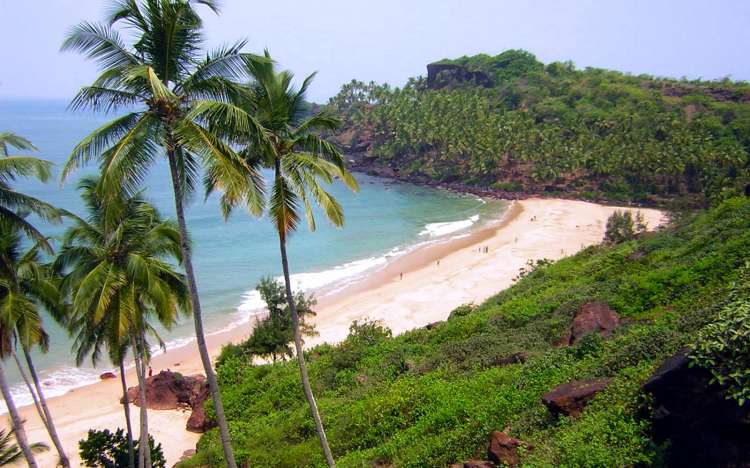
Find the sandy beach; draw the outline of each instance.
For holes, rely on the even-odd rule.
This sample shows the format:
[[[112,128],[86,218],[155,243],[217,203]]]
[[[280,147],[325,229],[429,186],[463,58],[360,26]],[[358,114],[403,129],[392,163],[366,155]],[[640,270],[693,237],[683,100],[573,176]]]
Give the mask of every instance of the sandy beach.
[[[452,308],[465,303],[479,303],[512,284],[513,279],[528,260],[545,258],[556,259],[572,254],[587,246],[601,242],[607,217],[618,208],[577,201],[550,199],[530,199],[514,202],[501,218],[462,237],[430,244],[393,259],[386,266],[342,290],[319,300],[316,319],[319,336],[308,341],[308,347],[323,342],[337,342],[345,338],[351,321],[365,318],[381,320],[397,333],[447,318]],[[79,388],[49,401],[56,426],[74,466],[79,466],[77,442],[91,429],[126,427],[119,399],[121,395],[119,378]],[[175,463],[186,450],[193,448],[200,436],[184,430],[189,413],[181,411],[160,411],[150,410],[149,424],[153,437],[162,444],[169,466]],[[194,343],[155,357],[152,361],[154,372],[168,368],[189,375],[203,371]],[[21,409],[30,441],[50,441],[32,405]],[[207,338],[212,355],[217,355],[223,344],[241,339],[249,334],[249,326],[212,335]],[[651,230],[664,222],[663,212],[640,208]],[[53,449],[38,457],[40,466],[53,467],[57,454]],[[129,387],[136,384],[135,375],[127,375]],[[137,407],[132,421],[137,431]]]

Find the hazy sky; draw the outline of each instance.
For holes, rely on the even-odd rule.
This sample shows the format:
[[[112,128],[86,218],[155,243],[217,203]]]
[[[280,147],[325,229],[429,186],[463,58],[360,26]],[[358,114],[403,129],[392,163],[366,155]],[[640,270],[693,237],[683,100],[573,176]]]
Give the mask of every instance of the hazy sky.
[[[572,60],[580,67],[592,66],[672,77],[750,79],[750,0],[582,0],[516,1],[379,0],[359,1],[223,0],[223,13],[217,17],[203,8],[209,47],[248,37],[250,51],[260,51],[266,46],[281,66],[292,70],[299,76],[317,70],[319,74],[308,97],[320,103],[337,92],[341,84],[354,78],[400,85],[410,76],[425,74],[425,64],[438,59],[482,52],[494,54],[513,47],[532,51],[541,61]],[[75,54],[58,52],[67,28],[82,20],[100,20],[106,10],[106,0],[0,0],[0,97],[70,98],[79,87],[92,81],[97,69]]]

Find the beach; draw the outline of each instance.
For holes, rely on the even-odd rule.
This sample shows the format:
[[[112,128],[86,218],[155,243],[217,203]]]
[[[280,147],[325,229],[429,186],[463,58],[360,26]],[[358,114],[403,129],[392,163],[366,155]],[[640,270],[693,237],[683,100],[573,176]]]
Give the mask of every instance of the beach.
[[[352,321],[365,319],[382,320],[395,334],[445,319],[456,306],[467,303],[479,303],[511,285],[520,270],[528,261],[544,258],[555,260],[602,241],[607,217],[618,208],[579,201],[551,199],[529,199],[513,202],[501,217],[466,234],[427,244],[390,259],[387,264],[337,292],[320,298],[315,319],[319,336],[307,340],[308,347],[324,342],[334,343],[345,339]],[[112,379],[76,389],[48,401],[58,431],[74,467],[79,465],[77,442],[92,428],[99,429],[125,427],[120,399],[121,391],[119,379]],[[163,411],[149,410],[149,426],[155,439],[161,443],[169,466],[173,465],[185,451],[194,447],[200,436],[184,430],[189,413],[184,411]],[[188,345],[170,350],[153,358],[151,365],[155,372],[168,369],[187,375],[204,373],[193,341]],[[239,341],[250,333],[250,326],[244,325],[237,328],[208,336],[207,341],[212,355],[216,356],[224,343]],[[32,405],[21,409],[29,439],[34,442],[50,442]],[[664,222],[664,213],[651,209],[639,209],[651,230]],[[57,455],[54,448],[38,457],[40,466],[53,466]],[[132,421],[137,432],[137,407],[133,407]],[[130,387],[137,383],[132,372],[126,376]]]

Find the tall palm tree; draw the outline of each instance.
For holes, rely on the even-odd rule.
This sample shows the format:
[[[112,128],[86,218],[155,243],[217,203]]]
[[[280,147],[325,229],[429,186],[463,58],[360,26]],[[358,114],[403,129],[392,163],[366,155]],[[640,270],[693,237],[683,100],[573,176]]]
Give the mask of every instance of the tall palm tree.
[[[11,438],[13,435],[13,431],[7,431],[3,429],[0,429],[0,466],[15,465],[24,455],[17,445],[12,443]],[[35,443],[30,446],[30,450],[34,453],[39,453],[48,450],[48,447],[42,443]]]
[[[10,183],[21,177],[34,177],[44,182],[50,177],[50,163],[30,156],[9,156],[9,147],[21,150],[35,150],[34,146],[26,139],[10,132],[1,132],[0,137],[0,221],[21,230],[38,243],[47,251],[52,251],[48,241],[34,226],[25,219],[24,213],[33,213],[45,220],[59,220],[59,214],[55,208],[48,204],[35,198],[13,190]],[[13,400],[4,372],[2,361],[11,354],[17,322],[23,317],[25,312],[33,313],[35,309],[24,310],[5,307],[0,322],[0,389],[6,402],[13,426],[13,430],[20,449],[29,465],[36,467],[32,448],[28,443],[23,425]],[[42,336],[42,329],[35,329],[32,321],[26,330],[29,336]],[[12,285],[6,279],[6,291]],[[8,304],[9,294],[3,298]]]
[[[168,260],[181,261],[180,232],[174,223],[162,220],[158,211],[138,194],[103,194],[104,187],[97,177],[85,177],[78,183],[89,218],[84,219],[68,212],[64,213],[75,223],[65,233],[63,245],[55,261],[56,269],[67,272],[61,284],[71,297],[70,323],[76,336],[77,358],[90,352],[99,353],[103,345],[109,348],[110,358],[119,360],[122,374],[122,359],[126,342],[132,350],[139,384],[141,429],[138,466],[151,467],[148,433],[147,404],[145,396],[145,367],[150,357],[146,333],[159,337],[152,324],[157,321],[167,329],[174,324],[180,312],[189,311],[189,296],[183,275],[175,271]]]
[[[195,324],[196,340],[212,397],[226,461],[230,468],[236,468],[219,391],[205,341],[200,304],[184,212],[184,202],[193,189],[198,166],[202,163],[206,170],[226,174],[225,179],[249,192],[258,192],[256,196],[250,198],[256,212],[260,209],[261,195],[254,187],[260,179],[235,153],[214,134],[188,117],[190,109],[200,102],[226,101],[237,92],[232,80],[241,77],[245,60],[252,56],[240,52],[246,43],[242,41],[201,56],[201,19],[194,7],[199,3],[218,13],[217,1],[211,0],[111,0],[112,10],[105,24],[83,23],[73,28],[61,48],[80,52],[98,63],[102,71],[92,85],[82,89],[72,101],[71,107],[110,111],[125,109],[127,113],[100,127],[77,145],[63,171],[63,177],[93,159],[100,160],[104,185],[133,191],[163,149],[169,164],[177,218],[180,231],[183,263],[187,278]],[[122,26],[133,40],[126,44],[114,26]]]
[[[40,256],[41,245],[37,243],[24,251],[22,247],[23,238],[20,226],[7,220],[0,220],[0,319],[5,324],[14,324],[13,339],[20,346],[33,382],[33,387],[26,381],[40,417],[59,455],[60,465],[68,468],[70,464],[56,430],[31,354],[31,349],[36,345],[44,352],[48,351],[48,336],[44,330],[39,308],[43,307],[57,318],[62,318],[61,302],[58,287],[49,267],[42,263]],[[21,362],[11,347],[11,352],[25,380],[26,376]]]
[[[317,131],[335,129],[339,124],[339,119],[325,112],[308,115],[304,96],[315,74],[305,79],[299,89],[292,87],[293,74],[288,71],[277,72],[266,50],[266,61],[247,61],[246,65],[252,80],[243,93],[238,95],[233,103],[205,103],[194,110],[196,117],[212,123],[211,127],[236,143],[245,145],[242,154],[250,167],[265,167],[273,170],[273,182],[268,203],[268,212],[278,234],[287,303],[292,317],[295,348],[305,395],[310,407],[322,449],[329,466],[335,465],[310,383],[303,352],[299,316],[291,287],[289,265],[286,247],[288,236],[297,228],[303,208],[311,231],[316,228],[312,202],[320,206],[329,220],[336,226],[343,225],[344,217],[341,205],[322,187],[321,182],[330,184],[338,177],[353,190],[358,190],[357,182],[347,170],[341,153],[331,144],[317,135]],[[238,193],[226,188],[233,188],[231,181],[222,180],[222,174],[208,172],[206,179],[208,189],[220,188],[224,190],[221,202],[225,217],[239,202],[248,202]],[[256,193],[249,193],[247,198],[255,197]]]

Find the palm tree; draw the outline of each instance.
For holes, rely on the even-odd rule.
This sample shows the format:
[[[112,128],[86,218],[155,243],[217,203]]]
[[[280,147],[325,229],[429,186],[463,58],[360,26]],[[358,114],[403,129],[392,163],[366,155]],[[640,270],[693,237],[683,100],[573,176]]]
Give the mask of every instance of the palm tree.
[[[41,244],[37,243],[24,252],[22,248],[22,236],[21,227],[7,220],[0,220],[0,317],[9,328],[13,326],[13,340],[19,344],[22,351],[33,382],[33,388],[28,381],[21,363],[13,349],[13,342],[10,350],[29,389],[40,417],[59,455],[60,464],[64,467],[70,467],[69,460],[65,453],[50,413],[30,351],[34,346],[38,346],[44,352],[48,352],[48,336],[44,331],[39,308],[43,307],[60,320],[63,314],[58,287],[48,266],[41,263],[40,254]]]
[[[67,272],[62,282],[63,287],[71,296],[70,328],[76,336],[75,345],[78,360],[90,352],[96,360],[104,345],[108,348],[111,359],[118,361],[122,379],[124,349],[129,345],[133,353],[139,385],[141,429],[138,466],[151,467],[148,435],[147,404],[145,393],[145,366],[151,356],[145,334],[151,333],[161,342],[152,324],[155,320],[168,329],[174,324],[181,311],[189,311],[189,296],[183,275],[175,271],[167,260],[181,261],[179,228],[173,223],[162,220],[158,211],[138,194],[103,194],[104,187],[97,177],[85,177],[79,183],[83,200],[88,212],[88,220],[66,212],[75,224],[66,231],[63,245],[55,261],[57,270]]]
[[[50,163],[33,157],[25,156],[9,156],[9,148],[24,150],[35,150],[34,146],[26,139],[10,132],[2,132],[0,136],[0,222],[20,229],[47,251],[52,251],[48,241],[34,226],[25,219],[25,213],[31,212],[46,220],[59,220],[59,214],[55,208],[48,204],[35,198],[13,190],[10,183],[20,177],[33,177],[45,182],[50,176]],[[13,426],[13,430],[20,449],[29,465],[36,467],[32,448],[28,443],[23,425],[12,398],[1,361],[12,353],[14,339],[18,322],[27,313],[32,314],[36,312],[35,306],[25,309],[10,307],[11,297],[17,297],[7,293],[13,285],[6,278],[3,287],[3,315],[0,319],[0,389],[6,402]],[[43,330],[31,321],[26,321],[25,333],[29,336],[43,336]]]
[[[218,13],[217,2],[211,0],[112,0],[112,11],[105,24],[81,23],[70,32],[61,48],[80,52],[99,64],[102,72],[92,85],[82,89],[72,101],[71,107],[110,111],[126,109],[127,113],[100,127],[77,145],[63,171],[63,179],[72,171],[95,158],[100,161],[104,185],[133,191],[163,149],[169,164],[181,241],[183,264],[187,278],[195,324],[196,340],[213,401],[226,461],[230,468],[236,468],[220,394],[205,342],[202,315],[184,212],[185,198],[193,189],[199,163],[203,164],[206,170],[226,174],[225,179],[249,192],[258,192],[252,199],[255,212],[260,210],[261,194],[253,187],[260,179],[232,150],[211,132],[188,117],[190,109],[200,102],[226,101],[238,91],[232,80],[241,77],[245,60],[252,57],[239,51],[246,45],[244,41],[200,56],[202,22],[194,7],[199,3]],[[133,42],[127,44],[113,27],[123,25]]]
[[[0,428],[0,466],[15,465],[24,455],[17,445],[11,442],[11,438],[13,435],[13,430],[9,431]],[[31,453],[39,453],[48,450],[48,447],[42,443],[35,443],[30,446]]]
[[[265,167],[273,170],[273,183],[268,203],[269,214],[278,234],[287,303],[292,319],[295,348],[305,395],[310,407],[322,449],[329,466],[335,466],[310,383],[303,352],[299,315],[292,290],[286,246],[288,237],[297,227],[301,217],[300,209],[304,208],[310,229],[315,230],[315,219],[312,206],[313,202],[320,206],[329,220],[336,226],[341,226],[344,220],[342,206],[322,187],[321,182],[332,183],[335,178],[341,178],[353,191],[358,189],[357,183],[345,167],[344,159],[339,151],[315,132],[335,129],[339,124],[338,118],[324,112],[307,116],[305,93],[315,74],[307,77],[298,90],[292,86],[293,73],[286,71],[276,72],[267,50],[266,61],[247,61],[248,74],[253,78],[245,92],[237,96],[234,103],[205,103],[194,111],[197,117],[212,123],[217,132],[222,132],[234,142],[243,144],[245,149],[241,153],[250,167]],[[243,199],[240,194],[226,189],[233,187],[231,181],[223,180],[222,174],[208,172],[207,177],[207,189],[223,188],[222,208],[226,217],[238,203],[251,201],[257,195],[251,192]],[[235,125],[226,125],[228,120]]]
[[[130,415],[130,405],[128,397],[125,367],[124,362],[129,346],[128,340],[124,340],[119,334],[119,324],[117,320],[113,320],[117,315],[107,315],[94,327],[88,314],[78,314],[66,325],[74,338],[73,349],[76,356],[76,365],[80,366],[89,354],[94,367],[100,362],[103,352],[106,352],[111,363],[119,368],[120,380],[122,392],[123,408],[127,432],[128,451],[129,459],[128,464],[129,468],[135,468],[135,457],[132,426]],[[70,287],[68,282],[65,287]]]
[[[43,182],[47,181],[50,176],[51,163],[34,157],[26,156],[9,156],[9,147],[25,151],[36,149],[30,141],[11,132],[0,132],[0,220],[7,220],[21,229],[32,239],[43,244],[46,249],[50,249],[47,239],[32,225],[24,218],[23,213],[34,213],[44,220],[59,220],[59,214],[55,208],[48,204],[35,198],[13,190],[9,184],[19,177],[34,177]]]

